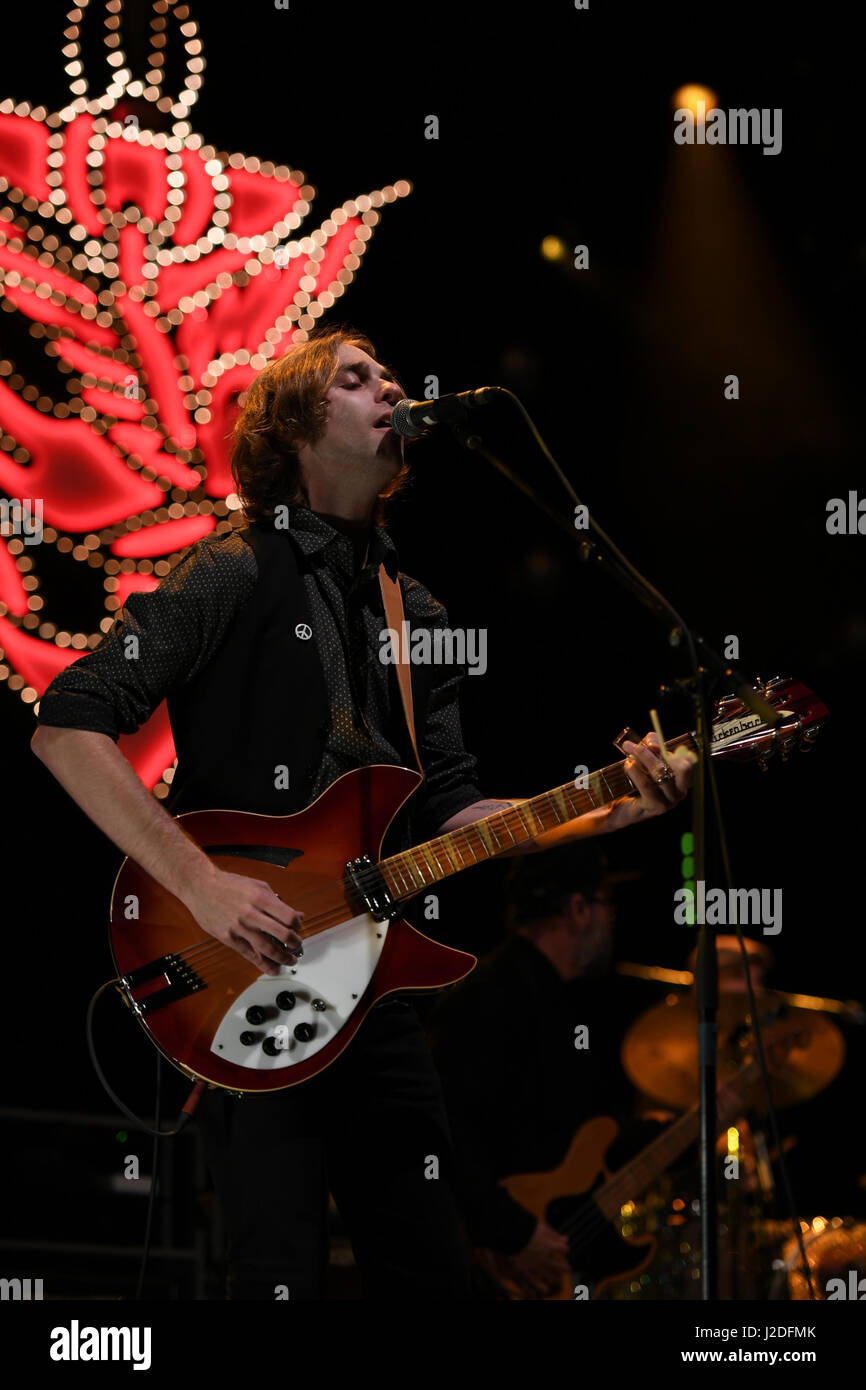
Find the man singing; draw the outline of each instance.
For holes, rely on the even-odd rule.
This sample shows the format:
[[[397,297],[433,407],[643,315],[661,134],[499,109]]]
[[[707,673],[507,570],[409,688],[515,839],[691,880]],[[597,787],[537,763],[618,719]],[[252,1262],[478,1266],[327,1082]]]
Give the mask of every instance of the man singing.
[[[155,592],[131,594],[111,634],[52,681],[41,701],[33,750],[88,815],[127,855],[184,904],[204,931],[269,975],[295,963],[302,948],[303,916],[263,882],[218,868],[171,816],[213,807],[282,815],[302,810],[346,770],[373,763],[414,764],[395,668],[379,660],[380,632],[387,626],[378,576],[380,563],[398,583],[411,630],[447,628],[448,616],[423,585],[399,572],[395,547],[384,525],[386,503],[407,477],[403,441],[387,424],[402,389],[363,335],[344,327],[316,332],[267,366],[249,388],[234,429],[232,469],[247,525],[193,545]],[[440,1088],[419,1019],[408,1001],[390,996],[372,1009],[347,1049],[318,1075],[291,1088],[241,1098],[217,1088],[205,1092],[198,1114],[209,1165],[223,1206],[229,1241],[229,1297],[236,1299],[322,1299],[327,1268],[328,1193],[332,1193],[350,1235],[366,1299],[470,1298],[468,1252],[454,1193],[450,1140]],[[392,828],[394,852],[517,803],[483,800],[475,782],[475,760],[463,747],[458,698],[463,667],[410,666],[418,750],[426,778]],[[665,765],[653,734],[625,747],[635,793],[539,836],[522,849],[541,850],[584,835],[603,834],[665,811],[685,796],[692,772],[686,757]],[[144,723],[165,697],[179,761],[165,809],[145,788],[115,743]],[[426,1157],[439,1156],[439,1180],[425,1177]]]

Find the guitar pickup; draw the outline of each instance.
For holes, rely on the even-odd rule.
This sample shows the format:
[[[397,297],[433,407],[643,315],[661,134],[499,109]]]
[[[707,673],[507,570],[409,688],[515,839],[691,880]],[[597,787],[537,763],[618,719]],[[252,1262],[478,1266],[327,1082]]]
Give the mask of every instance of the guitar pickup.
[[[378,867],[370,859],[368,854],[347,862],[346,870],[355,891],[375,921],[385,921],[397,916],[400,909],[388,890],[384,877]]]

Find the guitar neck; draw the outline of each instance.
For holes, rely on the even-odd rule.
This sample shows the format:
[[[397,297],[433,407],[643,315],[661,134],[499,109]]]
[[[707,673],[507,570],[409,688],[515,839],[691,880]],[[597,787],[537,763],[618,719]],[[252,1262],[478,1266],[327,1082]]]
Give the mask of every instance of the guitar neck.
[[[593,1194],[594,1201],[608,1219],[614,1221],[623,1204],[639,1196],[697,1139],[700,1125],[700,1109],[695,1106],[669,1127]],[[717,1090],[717,1111],[719,1132],[727,1127],[736,1116],[746,1090],[760,1075],[758,1062],[754,1060],[743,1067],[732,1080]]]
[[[409,898],[427,886],[533,839],[543,833],[633,792],[634,788],[624,769],[624,761],[619,761],[578,779],[583,785],[579,787],[570,782],[380,861],[379,866],[394,901]],[[667,742],[669,750],[695,747],[693,735],[687,734]]]

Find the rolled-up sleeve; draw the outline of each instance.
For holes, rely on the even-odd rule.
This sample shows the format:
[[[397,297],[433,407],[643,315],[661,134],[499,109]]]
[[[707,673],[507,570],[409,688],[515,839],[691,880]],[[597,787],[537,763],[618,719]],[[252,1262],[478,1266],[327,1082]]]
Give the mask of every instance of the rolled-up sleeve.
[[[38,724],[103,732],[116,742],[120,735],[133,733],[145,723],[171,689],[188,681],[211,660],[237,610],[253,590],[257,576],[255,557],[249,545],[235,532],[219,538],[210,537],[193,545],[154,592],[130,594],[112,629],[96,649],[81,656],[54,678],[39,701]]]

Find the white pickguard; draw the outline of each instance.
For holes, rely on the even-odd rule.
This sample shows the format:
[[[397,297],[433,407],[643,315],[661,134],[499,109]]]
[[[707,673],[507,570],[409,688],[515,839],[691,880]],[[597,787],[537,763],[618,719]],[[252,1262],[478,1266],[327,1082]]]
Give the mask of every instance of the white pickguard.
[[[278,975],[262,975],[236,998],[214,1034],[210,1050],[222,1059],[242,1067],[265,1071],[283,1069],[312,1057],[338,1033],[356,1007],[377,966],[387,937],[388,922],[378,922],[367,912],[304,940],[304,954],[295,967],[282,967]],[[305,1042],[295,1037],[294,1030],[300,1023],[315,1024],[315,1037]],[[258,1024],[247,1021],[246,1012],[252,1005],[264,1008],[266,1019]],[[284,990],[295,996],[295,1006],[288,1010],[277,1007],[276,999]],[[275,1039],[280,1049],[270,1056],[262,1045],[269,1035]],[[240,1042],[243,1032],[257,1035],[253,1043]],[[325,1009],[313,1009],[314,999],[325,1004]]]

